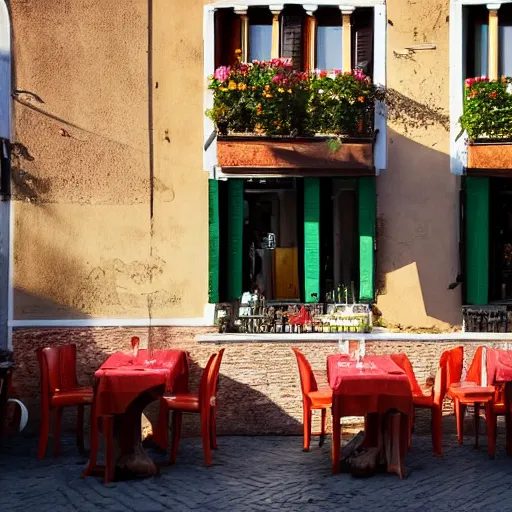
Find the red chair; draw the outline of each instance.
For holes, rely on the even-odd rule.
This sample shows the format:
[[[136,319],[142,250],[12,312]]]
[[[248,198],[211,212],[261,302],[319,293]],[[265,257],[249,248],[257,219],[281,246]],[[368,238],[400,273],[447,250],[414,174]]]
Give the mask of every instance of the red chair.
[[[218,353],[211,356],[203,372],[200,383],[199,389],[199,393],[195,394],[191,393],[180,393],[168,396],[163,396],[160,402],[162,408],[166,408],[167,427],[168,429],[169,411],[173,411],[172,422],[172,438],[170,464],[174,464],[176,460],[181,433],[182,413],[199,413],[201,418],[201,428],[203,447],[206,467],[211,465],[211,449],[217,447],[215,427],[216,429],[216,395],[221,362],[223,355],[225,349],[221,349]]]
[[[431,427],[433,451],[438,456],[442,456],[442,410],[443,402],[447,392],[448,387],[453,383],[459,381],[462,372],[463,358],[463,347],[458,347],[447,351],[442,354],[434,382],[434,387],[427,391],[423,390],[418,383],[409,359],[404,353],[391,355],[394,362],[404,370],[408,377],[411,388],[413,399],[414,408],[426,408],[431,410]]]
[[[84,406],[93,404],[93,391],[91,387],[80,387],[77,380],[76,371],[76,345],[66,345],[64,346],[38,349],[37,354],[41,377],[41,422],[38,455],[39,461],[45,457],[50,429],[50,423],[51,409],[55,410],[55,455],[60,456],[60,436],[62,411],[63,407],[78,406],[76,436],[78,449],[83,453],[84,447],[83,425],[84,421]]]
[[[480,409],[481,405],[485,406],[488,440],[488,449],[490,457],[494,458],[497,432],[497,417],[500,415],[505,415],[505,407],[504,386],[482,386],[482,363],[483,347],[479,346],[476,351],[473,359],[466,376],[466,380],[452,385],[447,394],[453,399],[456,419],[458,440],[459,444],[463,444],[464,417],[468,405],[474,407],[475,448],[478,448],[479,442],[479,431]]]
[[[310,365],[305,356],[296,348],[292,347],[296,357],[299,370],[303,402],[303,422],[304,428],[303,451],[309,451],[312,433],[311,430],[312,410],[321,410],[321,423],[320,442],[321,447],[325,439],[326,416],[327,410],[332,407],[332,390],[327,387],[319,389],[314,375]]]

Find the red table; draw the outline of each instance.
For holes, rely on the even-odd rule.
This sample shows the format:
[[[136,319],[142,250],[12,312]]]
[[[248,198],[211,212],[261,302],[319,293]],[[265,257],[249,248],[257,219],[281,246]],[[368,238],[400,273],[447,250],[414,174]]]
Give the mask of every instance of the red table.
[[[152,461],[142,448],[141,439],[141,418],[144,407],[167,392],[186,392],[188,388],[188,361],[186,352],[179,350],[157,350],[151,354],[146,350],[140,350],[136,356],[132,353],[116,353],[110,356],[95,373],[95,393],[92,407],[91,436],[91,453],[89,462],[82,476],[104,473],[105,483],[113,480],[116,466],[135,474],[154,475],[158,470]],[[106,442],[104,467],[96,465],[99,443],[99,435],[100,425]],[[115,457],[113,445],[117,445],[119,456]]]
[[[400,448],[401,456],[405,456],[408,447],[409,433],[408,435],[409,416],[413,411],[412,393],[407,376],[403,370],[388,356],[369,356],[363,358],[363,369],[357,369],[355,361],[351,361],[347,355],[338,354],[329,356],[327,360],[327,369],[329,384],[333,392],[333,429],[332,452],[332,472],[337,474],[340,470],[341,431],[340,421],[342,416],[366,416],[373,413],[380,415],[391,409],[397,409],[402,415],[403,434],[400,440]]]
[[[505,385],[505,410],[506,432],[506,450],[508,455],[512,455],[512,417],[511,413],[512,399],[512,352],[504,350],[486,348],[486,366],[488,383],[495,385]]]

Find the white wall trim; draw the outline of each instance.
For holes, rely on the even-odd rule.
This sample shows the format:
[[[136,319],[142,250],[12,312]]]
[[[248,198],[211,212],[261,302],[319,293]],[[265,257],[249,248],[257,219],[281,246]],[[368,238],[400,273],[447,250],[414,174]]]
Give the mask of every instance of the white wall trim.
[[[487,5],[489,2],[478,0],[451,0],[451,4],[452,3],[471,6],[472,5]],[[505,4],[512,3],[512,0],[496,0],[492,2],[492,5],[500,5]]]
[[[463,136],[456,140],[461,128],[460,129],[459,119],[463,112],[463,26],[462,3],[456,0],[452,0],[450,6],[450,24],[449,28],[450,60],[450,169],[453,174],[462,175],[466,162],[467,154],[465,143],[465,137]]]
[[[129,318],[123,319],[97,318],[81,319],[58,319],[24,320],[13,320],[9,322],[9,326],[14,329],[19,328],[73,328],[96,327],[195,327],[205,327],[212,326],[212,323],[207,319],[203,317],[197,318],[150,319],[148,318],[136,319]]]
[[[452,341],[461,342],[465,341],[474,342],[512,342],[512,333],[469,333],[459,332],[455,333],[433,334],[395,333],[389,332],[376,332],[367,334],[345,333],[313,333],[295,334],[291,333],[279,334],[217,334],[197,335],[193,340],[206,343],[232,343],[293,342],[297,343],[314,341],[319,342],[339,342],[345,340],[374,341],[394,341],[398,342],[417,341],[428,341],[441,342]]]
[[[11,27],[9,10],[5,1],[0,0],[0,113],[0,138],[11,140],[12,130],[11,71],[12,62],[11,47]],[[6,320],[7,328],[7,349],[12,350],[12,329],[8,326],[13,317],[13,209],[12,202],[10,199],[4,202],[2,210],[2,215],[8,217],[1,220],[2,230],[3,246],[8,253],[3,255],[7,260],[7,290],[2,290],[1,293],[6,292],[7,308],[7,316]],[[0,147],[0,151],[3,151],[3,147]],[[4,337],[4,332],[0,334]],[[4,106],[8,107],[4,110]]]
[[[101,318],[69,319],[31,319],[9,320],[8,324],[10,329],[17,328],[74,328],[97,327],[203,327],[210,327],[214,325],[215,304],[210,304],[206,303],[204,307],[204,316],[193,318]]]
[[[378,5],[374,7],[374,33],[373,37],[374,43],[374,55],[373,80],[376,85],[385,87],[387,82],[386,68],[387,64],[386,57],[387,53],[386,49],[387,37],[387,16],[386,5]],[[377,176],[383,170],[387,169],[387,124],[385,108],[384,104],[377,102],[375,108],[375,120],[374,127],[378,132],[374,150],[374,163]]]
[[[207,83],[208,77],[215,72],[215,8],[211,5],[204,6],[203,23],[203,37],[204,59],[204,66],[205,88],[203,105],[204,131],[204,145],[215,130],[214,122],[204,113],[209,109],[213,107],[214,98],[213,91],[208,88]],[[214,180],[215,174],[214,170],[217,163],[217,144],[216,137],[206,151],[203,147],[203,169],[209,173],[209,178]]]
[[[344,2],[337,0],[286,0],[285,5],[302,5],[304,4],[316,6],[337,6],[342,5],[356,8],[359,7],[374,7],[380,5],[385,5],[386,1],[384,0],[351,0]],[[267,6],[275,3],[275,0],[242,0],[238,1],[228,0],[212,0],[209,4],[218,8],[239,8],[255,6]]]

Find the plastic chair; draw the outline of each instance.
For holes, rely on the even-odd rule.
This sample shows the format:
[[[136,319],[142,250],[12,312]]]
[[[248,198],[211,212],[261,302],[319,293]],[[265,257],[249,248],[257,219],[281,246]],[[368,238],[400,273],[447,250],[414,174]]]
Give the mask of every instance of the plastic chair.
[[[442,410],[443,402],[449,386],[453,383],[459,381],[462,372],[463,358],[463,347],[459,347],[445,351],[441,356],[434,383],[434,387],[428,391],[424,391],[417,382],[411,363],[407,356],[403,353],[390,355],[394,362],[404,370],[408,377],[412,393],[414,407],[430,409],[431,413],[431,422],[432,442],[434,454],[438,456],[442,456]]]
[[[216,429],[216,395],[221,362],[223,355],[225,349],[221,349],[218,353],[211,356],[203,372],[200,383],[199,389],[199,393],[195,394],[191,393],[181,393],[162,397],[161,402],[161,407],[167,408],[166,415],[168,424],[169,417],[168,412],[173,411],[172,422],[172,437],[170,463],[174,464],[176,460],[181,433],[182,413],[199,413],[201,418],[201,432],[206,466],[211,466],[211,449],[217,447],[215,427]]]
[[[84,413],[84,405],[92,405],[93,395],[92,387],[80,387],[77,380],[76,371],[76,345],[66,345],[58,347],[44,348],[37,350],[41,379],[41,422],[38,455],[39,460],[43,459],[47,448],[50,426],[51,409],[55,409],[55,455],[60,456],[60,436],[62,412],[63,407],[78,406],[76,434],[77,444],[79,451],[84,452],[84,437],[83,433]]]
[[[304,428],[303,451],[309,451],[312,433],[311,430],[312,410],[321,410],[321,428],[319,445],[322,446],[325,440],[326,418],[327,409],[332,408],[332,390],[327,387],[319,389],[314,374],[308,361],[301,351],[294,347],[292,349],[296,356],[300,377],[303,402],[303,422]]]
[[[457,430],[458,443],[463,445],[464,416],[468,405],[474,407],[475,448],[478,448],[479,442],[479,431],[480,409],[481,405],[485,406],[488,440],[488,445],[489,455],[493,458],[495,454],[495,450],[497,431],[497,417],[500,415],[505,415],[505,390],[503,385],[497,386],[482,386],[482,363],[483,347],[479,346],[476,351],[474,357],[466,375],[466,380],[452,385],[448,392],[448,396],[450,396],[454,402]]]

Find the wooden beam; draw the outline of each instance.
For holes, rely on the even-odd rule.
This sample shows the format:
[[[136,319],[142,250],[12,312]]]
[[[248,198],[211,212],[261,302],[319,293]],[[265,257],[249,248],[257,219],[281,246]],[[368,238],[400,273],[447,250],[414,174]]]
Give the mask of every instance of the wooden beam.
[[[279,17],[284,5],[270,5],[269,7],[271,11],[273,16],[272,27],[272,36],[271,59],[279,58],[280,48],[280,43],[279,45],[280,37],[280,22]]]
[[[488,75],[491,80],[498,80],[498,47],[499,43],[498,20],[498,10],[501,4],[488,4],[487,7],[489,11],[488,48]]]
[[[351,15],[354,10],[353,7],[340,6],[342,13],[342,60],[343,72],[350,72],[352,69],[352,44],[351,21]]]

